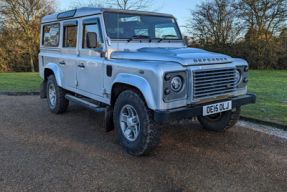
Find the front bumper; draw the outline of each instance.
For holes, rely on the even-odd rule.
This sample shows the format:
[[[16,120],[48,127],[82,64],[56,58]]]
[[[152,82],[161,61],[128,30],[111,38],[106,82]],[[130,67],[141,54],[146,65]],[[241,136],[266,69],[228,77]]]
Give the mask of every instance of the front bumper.
[[[214,103],[222,102],[220,101],[214,101],[216,102],[209,103],[205,103],[203,104],[190,107],[187,107],[169,110],[162,111],[158,110],[155,110],[154,115],[154,120],[161,123],[168,123],[176,120],[187,119],[193,117],[201,116],[203,113],[203,106]],[[244,96],[236,97],[231,99],[232,103],[232,107],[237,107],[248,104],[255,103],[256,103],[256,95],[254,94],[248,93]],[[224,101],[229,101],[227,100],[221,100]]]

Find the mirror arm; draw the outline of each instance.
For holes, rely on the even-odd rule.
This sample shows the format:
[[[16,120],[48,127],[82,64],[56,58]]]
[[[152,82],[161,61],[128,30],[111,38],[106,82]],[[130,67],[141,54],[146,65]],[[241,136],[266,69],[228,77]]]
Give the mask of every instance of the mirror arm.
[[[105,52],[101,50],[97,50],[92,47],[91,50],[97,52],[99,52],[101,56],[99,57],[103,58],[106,58],[106,52]]]

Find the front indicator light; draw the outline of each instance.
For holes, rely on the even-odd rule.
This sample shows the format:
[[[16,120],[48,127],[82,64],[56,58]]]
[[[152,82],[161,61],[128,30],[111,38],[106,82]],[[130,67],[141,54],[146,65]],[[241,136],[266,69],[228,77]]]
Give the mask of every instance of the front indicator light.
[[[236,80],[236,84],[238,84],[241,80],[241,73],[237,70],[236,69],[235,80]]]
[[[249,68],[247,65],[244,69],[245,72],[248,72]]]

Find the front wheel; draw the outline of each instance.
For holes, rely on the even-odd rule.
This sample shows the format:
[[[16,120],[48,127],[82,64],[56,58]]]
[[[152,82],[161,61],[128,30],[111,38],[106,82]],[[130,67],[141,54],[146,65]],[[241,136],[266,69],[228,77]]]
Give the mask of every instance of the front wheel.
[[[50,75],[47,82],[47,86],[46,88],[48,104],[50,111],[56,114],[62,113],[66,111],[68,108],[69,102],[70,101],[65,98],[66,90],[65,90],[57,85],[57,82],[55,77],[53,76],[55,75]]]
[[[198,119],[204,129],[211,131],[221,132],[226,130],[229,129],[235,125],[239,118],[241,109],[240,107],[235,107],[237,108],[233,108],[231,111],[227,111],[220,113],[215,114],[207,116],[198,116]]]
[[[117,99],[115,104],[114,111],[114,123],[116,131],[116,134],[122,146],[129,154],[136,155],[145,155],[149,153],[156,148],[160,140],[161,136],[161,132],[160,127],[153,119],[153,112],[148,108],[142,95],[136,90],[128,90],[121,93]]]

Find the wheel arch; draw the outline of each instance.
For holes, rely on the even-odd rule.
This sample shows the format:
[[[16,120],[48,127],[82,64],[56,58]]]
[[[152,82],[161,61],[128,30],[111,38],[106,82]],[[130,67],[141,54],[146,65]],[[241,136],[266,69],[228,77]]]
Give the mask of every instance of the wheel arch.
[[[62,87],[62,77],[63,77],[61,69],[57,65],[53,63],[50,63],[46,65],[44,71],[44,80],[47,81],[47,80],[50,75],[54,75],[56,79],[57,83],[58,86]]]
[[[111,92],[111,103],[112,107],[114,105],[117,98],[123,91],[131,89],[135,89],[139,91],[142,95],[143,96],[148,107],[149,108],[153,110],[157,109],[156,108],[155,101],[151,87],[147,81],[143,78],[135,75],[125,74],[121,74],[117,76],[113,83],[112,89]]]

